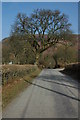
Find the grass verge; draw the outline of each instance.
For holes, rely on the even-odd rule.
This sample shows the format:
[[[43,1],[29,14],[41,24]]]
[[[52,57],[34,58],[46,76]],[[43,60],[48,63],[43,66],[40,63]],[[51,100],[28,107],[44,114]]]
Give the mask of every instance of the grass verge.
[[[4,109],[12,100],[13,99],[21,92],[30,85],[28,84],[30,83],[26,83],[22,77],[16,77],[18,78],[14,78],[16,79],[12,81],[14,82],[10,82],[2,87],[2,108]],[[38,74],[42,71],[38,68],[36,68],[36,69],[28,74],[27,73],[24,77],[27,79],[25,80],[29,80],[32,81],[36,76],[37,78]]]
[[[63,71],[60,71],[63,73],[68,75],[74,79],[75,80],[79,82],[80,82],[80,63],[75,63],[73,64],[67,65]]]

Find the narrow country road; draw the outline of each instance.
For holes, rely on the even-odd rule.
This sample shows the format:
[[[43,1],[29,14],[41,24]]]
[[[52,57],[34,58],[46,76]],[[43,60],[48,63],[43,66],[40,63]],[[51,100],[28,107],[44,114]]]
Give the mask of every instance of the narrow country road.
[[[60,69],[44,69],[37,78],[34,79],[33,83],[29,83],[31,84],[25,91],[21,93],[7,106],[3,112],[3,118],[78,118],[78,101],[79,103],[78,94],[78,83],[68,76],[65,75],[60,72]],[[26,81],[24,82],[30,82],[28,81],[24,80]]]

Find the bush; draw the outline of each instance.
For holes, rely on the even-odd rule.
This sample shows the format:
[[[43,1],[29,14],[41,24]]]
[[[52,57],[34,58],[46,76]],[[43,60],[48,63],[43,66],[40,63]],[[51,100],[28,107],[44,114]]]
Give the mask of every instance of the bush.
[[[4,63],[7,64],[10,62],[12,62],[14,64],[34,64],[36,59],[36,55],[35,55],[33,47],[31,45],[24,37],[14,36],[15,37],[8,38],[8,39],[3,41],[2,44],[2,53],[3,51],[2,61],[3,65]]]
[[[36,70],[37,67],[32,65],[3,65],[2,68],[2,83],[3,85],[13,81],[14,79],[15,77],[15,79],[21,77],[23,77],[28,74]]]
[[[41,65],[46,68],[54,68],[55,62],[53,58],[53,57],[48,54],[44,55],[46,56],[41,55],[39,59],[39,65]]]
[[[75,79],[79,80],[80,83],[80,63],[74,63],[76,64],[72,64],[66,65],[65,70],[64,68],[63,72],[73,77],[73,78],[77,78]]]
[[[68,47],[70,48],[65,49],[65,46],[61,45],[58,44],[56,47],[50,48],[50,50],[46,50],[40,57],[39,62],[39,64],[45,67],[46,68],[52,68],[61,67],[65,67],[66,64],[74,63],[77,62],[78,57],[77,56],[77,50],[74,46]]]

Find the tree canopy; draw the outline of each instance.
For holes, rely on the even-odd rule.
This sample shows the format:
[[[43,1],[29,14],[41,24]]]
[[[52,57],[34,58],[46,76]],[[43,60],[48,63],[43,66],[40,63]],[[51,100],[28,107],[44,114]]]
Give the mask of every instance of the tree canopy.
[[[12,35],[16,35],[18,34],[22,35],[26,35],[28,36],[28,40],[32,43],[33,47],[35,47],[36,51],[39,53],[40,53],[59,42],[59,40],[63,40],[61,38],[64,32],[66,33],[66,32],[71,29],[70,28],[71,24],[68,21],[68,17],[63,13],[62,13],[58,10],[53,11],[51,10],[41,9],[38,9],[34,10],[32,14],[29,17],[25,14],[18,13],[16,20],[13,26],[12,31],[11,30]]]

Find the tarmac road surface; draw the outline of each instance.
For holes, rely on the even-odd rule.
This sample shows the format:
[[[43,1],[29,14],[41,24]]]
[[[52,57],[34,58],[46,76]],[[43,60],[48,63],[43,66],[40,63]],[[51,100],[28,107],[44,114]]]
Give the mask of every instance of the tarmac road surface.
[[[65,75],[60,72],[60,69],[44,69],[40,74],[38,77],[36,77],[32,83],[29,84],[32,84],[21,93],[5,108],[3,112],[3,118],[78,118],[78,105],[79,101],[78,94],[78,82],[75,81],[71,78],[69,76]],[[30,81],[25,80],[26,83]]]

